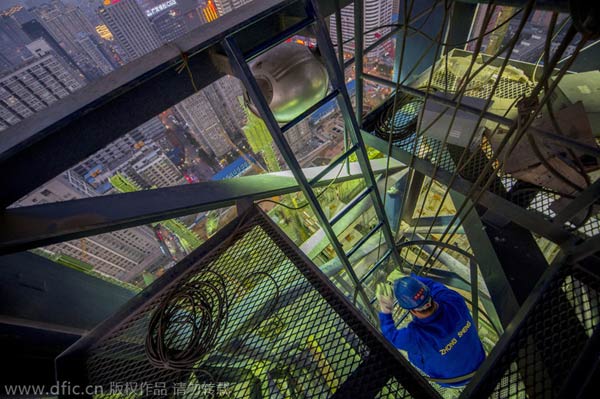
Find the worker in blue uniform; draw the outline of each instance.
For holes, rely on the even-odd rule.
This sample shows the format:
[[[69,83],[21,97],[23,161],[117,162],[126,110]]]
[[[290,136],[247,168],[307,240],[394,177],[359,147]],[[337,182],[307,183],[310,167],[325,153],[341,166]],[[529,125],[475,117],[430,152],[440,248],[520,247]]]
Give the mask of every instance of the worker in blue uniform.
[[[377,296],[381,310],[379,316],[382,333],[395,347],[407,351],[410,362],[443,387],[458,387],[466,384],[485,358],[485,353],[477,332],[471,315],[462,296],[456,292],[428,278],[412,275],[396,279],[392,285],[385,283],[379,284],[377,288]],[[394,295],[401,307],[410,311],[414,319],[405,328],[397,329],[392,318],[392,310],[394,306]]]

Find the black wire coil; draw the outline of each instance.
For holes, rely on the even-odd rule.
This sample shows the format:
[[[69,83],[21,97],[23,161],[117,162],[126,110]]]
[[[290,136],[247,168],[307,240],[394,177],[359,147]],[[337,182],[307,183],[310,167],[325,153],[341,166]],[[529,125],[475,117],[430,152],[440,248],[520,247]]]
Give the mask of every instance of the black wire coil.
[[[145,349],[148,360],[153,366],[178,370],[190,370],[194,364],[212,349],[222,328],[226,326],[229,302],[226,293],[226,282],[222,275],[208,270],[200,273],[174,290],[161,302],[152,316],[148,326],[148,333],[146,337]]]
[[[414,135],[417,127],[418,115],[423,104],[422,99],[406,95],[402,95],[398,98],[394,108],[394,102],[392,102],[381,112],[375,127],[375,134],[382,139],[387,141],[391,138],[392,142],[398,142],[406,139]]]
[[[198,273],[176,288],[162,300],[152,315],[148,327],[145,344],[145,351],[149,362],[156,367],[185,371],[203,371],[195,367],[201,359],[214,351],[217,339],[222,336],[227,329],[230,307],[237,302],[262,281],[267,281],[270,287],[261,289],[243,303],[249,308],[260,308],[252,317],[253,322],[243,328],[244,333],[255,331],[266,318],[270,316],[276,308],[280,299],[280,290],[276,280],[267,272],[252,272],[240,280],[211,270],[206,270]],[[264,307],[258,305],[264,301],[265,296],[271,289],[274,295],[272,300],[266,302]],[[229,298],[227,292],[232,294]]]

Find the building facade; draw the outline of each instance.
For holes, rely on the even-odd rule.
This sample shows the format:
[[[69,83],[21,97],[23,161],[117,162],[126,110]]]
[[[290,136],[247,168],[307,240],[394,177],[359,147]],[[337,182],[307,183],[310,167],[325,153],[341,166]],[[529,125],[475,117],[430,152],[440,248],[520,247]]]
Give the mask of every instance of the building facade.
[[[30,41],[28,37],[22,30],[19,24],[12,16],[4,15],[0,15],[0,71],[7,71],[15,68],[19,66],[27,59],[32,56],[26,46]]]
[[[144,225],[132,228],[50,245],[42,249],[53,254],[61,254],[70,256],[91,265],[97,272],[123,280],[129,281],[135,277],[132,272],[140,272],[148,268],[154,267],[158,264],[165,264],[169,261],[162,251],[150,228]],[[97,195],[93,189],[74,173],[66,172],[47,183],[18,201],[16,206],[23,206],[77,199]]]
[[[55,0],[50,3],[39,6],[34,9],[37,18],[46,29],[90,80],[98,78],[113,70],[112,64],[100,50],[99,38],[96,36],[95,29],[78,6],[70,5],[65,5],[61,1]]]
[[[380,26],[390,25],[392,22],[393,0],[365,0],[363,17],[364,25],[364,47],[366,48],[375,42],[381,37],[390,32],[391,28],[389,26],[377,29]],[[349,53],[354,53],[354,41],[350,39],[354,38],[354,5],[352,4],[341,9],[342,38],[344,42],[350,41],[344,44],[344,50]],[[330,35],[333,43],[337,43],[337,32],[335,16],[333,14],[330,18]],[[383,46],[379,46],[367,55],[367,57],[375,57],[380,56],[386,51]]]
[[[253,0],[208,0],[213,2],[218,12],[219,16],[221,16],[231,11],[251,2]]]
[[[40,39],[28,44],[28,48],[35,56],[23,66],[15,71],[0,78],[0,131],[16,124],[22,120],[70,94],[83,86],[84,80],[62,60],[56,54],[44,40]]]
[[[220,109],[215,110],[212,106],[204,90],[203,90],[187,98],[175,106],[175,109],[187,124],[193,137],[207,154],[210,154],[217,158],[221,158],[233,149],[231,142],[217,114],[225,111]]]
[[[157,144],[153,144],[146,145],[137,152],[132,159],[128,160],[123,170],[126,175],[142,187],[150,188],[151,187],[164,187],[185,184],[185,180],[182,174],[168,157],[164,153]]]
[[[151,51],[161,46],[162,42],[156,29],[151,23],[138,5],[135,0],[122,0],[99,8],[99,15],[112,33],[114,37],[125,53],[129,61],[134,60]]]

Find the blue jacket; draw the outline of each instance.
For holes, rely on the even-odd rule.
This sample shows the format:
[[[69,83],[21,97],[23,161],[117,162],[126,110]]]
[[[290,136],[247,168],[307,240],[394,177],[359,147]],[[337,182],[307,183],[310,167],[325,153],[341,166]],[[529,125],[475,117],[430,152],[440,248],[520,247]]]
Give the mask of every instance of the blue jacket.
[[[379,313],[380,322],[383,335],[398,348],[407,351],[410,362],[431,377],[445,379],[458,377],[469,374],[478,368],[485,358],[485,353],[464,299],[461,295],[430,279],[422,277],[416,277],[429,287],[432,297],[438,303],[439,307],[431,316],[422,319],[414,318],[406,328],[396,329],[391,314]],[[457,384],[439,384],[443,386],[463,385],[465,383]]]

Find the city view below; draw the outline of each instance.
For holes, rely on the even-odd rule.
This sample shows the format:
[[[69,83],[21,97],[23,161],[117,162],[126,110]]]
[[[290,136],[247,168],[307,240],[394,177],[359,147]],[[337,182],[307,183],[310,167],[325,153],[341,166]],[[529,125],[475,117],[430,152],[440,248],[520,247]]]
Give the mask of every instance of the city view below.
[[[11,127],[41,110],[47,108],[140,57],[205,24],[216,24],[221,16],[250,2],[246,0],[24,0],[0,11],[0,134],[19,134]],[[262,120],[251,111],[246,102],[241,82],[235,77],[225,76],[144,123],[16,202],[13,207],[25,206],[170,186],[221,180],[288,169]],[[48,246],[34,251],[67,266],[143,287],[202,243],[235,216],[235,209],[226,208]],[[334,99],[286,133],[286,139],[302,167],[325,166],[344,151],[344,122]],[[318,230],[318,223],[309,208],[294,210],[264,202],[263,207],[299,246]],[[395,1],[365,1],[365,48],[392,30],[390,26],[399,17],[393,11],[399,9]],[[365,55],[364,72],[392,81],[396,36],[392,37]],[[549,13],[538,11],[533,16],[530,30],[514,52],[526,61],[535,62],[541,50],[543,33]],[[346,182],[331,186],[331,193],[320,198],[325,209],[338,210],[353,198],[349,193],[356,193],[358,183]],[[364,79],[363,113],[368,113],[390,97],[392,89]],[[353,9],[351,5],[341,10],[344,59],[353,57]],[[356,242],[374,217],[368,213],[340,234],[348,237],[348,243]],[[506,29],[513,29],[520,19],[506,7],[500,7],[490,26],[511,17]],[[354,65],[345,69],[347,87],[351,97],[355,91]],[[280,198],[293,209],[305,203],[301,194]],[[315,43],[311,38],[297,36],[287,40],[312,47]],[[337,45],[337,28],[332,15],[329,19],[332,42]],[[326,247],[319,262],[326,262],[336,254]],[[491,48],[498,45],[493,36],[483,45]]]
[[[150,0],[92,1],[47,0],[43,1],[25,1],[0,11],[0,67],[0,131],[7,129],[34,114],[145,54],[204,24],[217,23],[219,17],[249,2],[242,0]],[[225,76],[173,107],[157,115],[16,202],[13,207],[24,206],[201,182],[221,180],[288,169],[262,120],[251,112],[244,99],[244,91],[240,81],[233,76]],[[207,239],[236,215],[230,208],[212,211],[38,248],[35,252],[62,264],[105,278],[110,278],[144,287]],[[303,167],[326,165],[344,150],[344,124],[334,99],[286,133],[289,145]],[[293,211],[265,202],[263,206],[299,245],[318,230],[318,223],[309,208]],[[334,185],[331,193],[320,198],[333,210],[350,201],[359,184],[348,182]],[[383,102],[392,90],[366,80],[364,105],[366,113]],[[393,55],[378,52],[367,56],[368,67],[391,77]],[[366,23],[376,26],[391,21],[391,2],[378,19]],[[353,67],[346,69],[346,80],[351,96],[355,88]],[[305,203],[301,195],[291,195],[277,200],[297,205]],[[345,231],[349,245],[361,236],[347,233],[361,224],[359,219]],[[298,36],[287,40],[311,46],[315,41]],[[323,263],[336,255],[330,249],[325,249]],[[345,46],[345,59],[352,58],[353,46]],[[366,213],[363,221],[366,227],[374,215]]]

